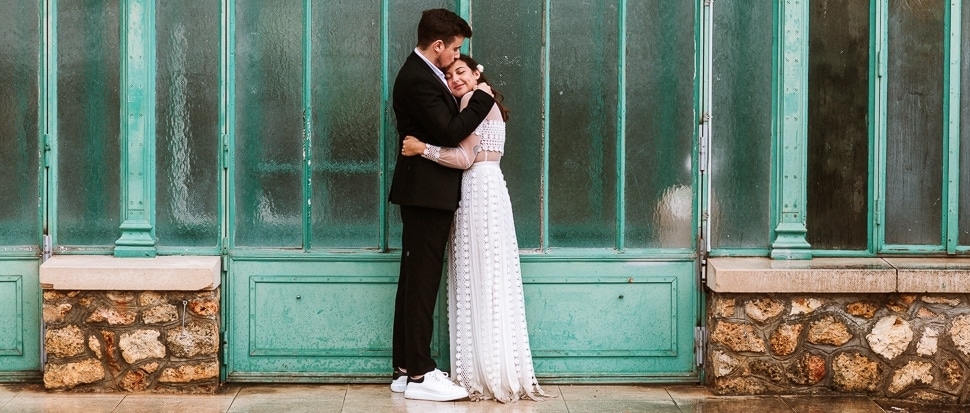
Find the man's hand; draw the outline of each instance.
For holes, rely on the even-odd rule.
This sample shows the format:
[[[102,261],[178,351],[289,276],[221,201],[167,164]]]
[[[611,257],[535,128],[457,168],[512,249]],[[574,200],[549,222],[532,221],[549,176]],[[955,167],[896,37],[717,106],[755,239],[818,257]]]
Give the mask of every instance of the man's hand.
[[[420,155],[424,152],[425,148],[425,144],[413,136],[408,135],[404,140],[402,146],[402,155],[407,156],[411,156]]]

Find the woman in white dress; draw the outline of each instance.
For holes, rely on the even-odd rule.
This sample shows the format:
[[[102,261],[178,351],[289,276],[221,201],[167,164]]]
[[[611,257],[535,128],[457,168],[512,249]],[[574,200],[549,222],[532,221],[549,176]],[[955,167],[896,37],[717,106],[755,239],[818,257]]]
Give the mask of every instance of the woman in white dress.
[[[447,291],[451,345],[451,365],[454,379],[467,390],[472,401],[493,399],[505,403],[525,398],[539,401],[545,396],[535,377],[525,316],[523,292],[517,242],[508,190],[499,163],[504,152],[505,132],[508,110],[501,103],[502,95],[493,89],[496,103],[478,128],[455,148],[444,148],[426,144],[412,137],[405,138],[404,153],[409,156],[420,155],[445,166],[464,169],[459,207],[456,212],[448,254],[449,258]],[[483,68],[469,56],[464,54],[445,71],[448,85],[455,97],[462,97],[460,104],[462,110],[479,83],[484,84]]]

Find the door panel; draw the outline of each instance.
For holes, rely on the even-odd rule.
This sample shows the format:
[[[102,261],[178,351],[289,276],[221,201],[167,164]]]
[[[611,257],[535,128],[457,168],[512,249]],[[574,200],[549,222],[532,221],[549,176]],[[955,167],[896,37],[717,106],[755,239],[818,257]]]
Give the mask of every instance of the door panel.
[[[228,317],[233,320],[228,329],[228,380],[237,382],[292,381],[344,382],[385,380],[391,364],[391,338],[398,266],[396,255],[379,254],[341,259],[292,260],[244,258],[230,260]],[[695,381],[692,326],[696,317],[695,262],[608,262],[576,259],[554,264],[524,256],[522,268],[527,317],[536,373],[541,379],[559,381]],[[446,304],[442,285],[431,352],[442,370],[450,369]]]
[[[693,380],[693,323],[696,317],[695,284],[693,272],[696,268],[693,262],[612,262],[571,260],[567,263],[551,263],[532,260],[530,256],[523,261],[523,280],[531,344],[537,376],[563,382],[589,382],[591,376],[609,380],[642,382],[656,379],[662,381]]]
[[[39,316],[40,298],[38,273],[39,269],[39,259],[0,259],[0,331],[4,332],[0,336],[0,382],[32,380],[40,377],[40,321]]]
[[[228,296],[227,316],[234,321],[228,327],[227,380],[239,382],[289,380],[338,382],[385,379],[391,364],[391,338],[398,263],[395,257],[385,254],[339,260],[230,259],[229,277],[232,281]],[[433,341],[432,356],[440,360],[449,358],[440,350],[448,346],[437,327]],[[442,314],[436,322],[439,327],[445,320]],[[437,308],[443,308],[443,298]]]

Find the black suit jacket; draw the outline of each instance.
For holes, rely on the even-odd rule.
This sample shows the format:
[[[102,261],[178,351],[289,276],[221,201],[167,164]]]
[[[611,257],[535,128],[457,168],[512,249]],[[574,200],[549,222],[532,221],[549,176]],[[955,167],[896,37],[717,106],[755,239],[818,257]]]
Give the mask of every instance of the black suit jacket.
[[[476,91],[465,110],[459,113],[458,103],[451,93],[416,52],[411,52],[399,72],[395,81],[392,96],[398,134],[397,159],[389,196],[390,202],[400,205],[417,206],[453,211],[457,209],[460,193],[462,170],[441,166],[420,156],[406,157],[400,154],[401,145],[405,136],[412,135],[424,142],[444,147],[456,147],[461,140],[473,132],[486,116],[494,102],[492,97],[481,91]]]

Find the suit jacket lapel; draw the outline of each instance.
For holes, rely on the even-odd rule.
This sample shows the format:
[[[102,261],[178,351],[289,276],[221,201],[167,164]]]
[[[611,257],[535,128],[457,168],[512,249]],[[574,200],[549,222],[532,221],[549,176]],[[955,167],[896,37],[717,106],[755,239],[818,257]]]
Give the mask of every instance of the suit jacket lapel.
[[[457,100],[451,92],[447,85],[443,83],[437,75],[420,56],[417,55],[418,52],[412,51],[410,58],[414,59],[418,65],[420,65],[431,78],[440,86],[440,90],[442,90],[446,96],[445,100],[449,102],[449,106],[456,112],[458,111],[458,107]]]

